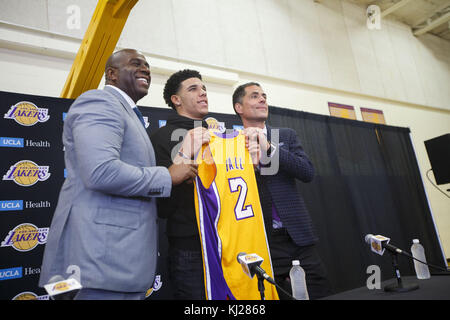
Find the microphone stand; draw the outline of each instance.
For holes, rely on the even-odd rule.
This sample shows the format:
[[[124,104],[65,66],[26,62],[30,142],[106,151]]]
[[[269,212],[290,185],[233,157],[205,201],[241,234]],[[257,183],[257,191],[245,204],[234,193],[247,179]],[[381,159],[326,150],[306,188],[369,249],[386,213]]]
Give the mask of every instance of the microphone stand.
[[[286,291],[280,286],[272,279],[268,280],[269,279],[264,278],[264,276],[258,273],[256,273],[258,281],[258,289],[260,293],[261,299],[261,300],[265,300],[264,293],[265,289],[264,284],[264,280],[268,281],[269,283],[274,285],[278,290],[282,291],[285,295],[289,297],[290,300],[296,300],[291,294]]]
[[[264,292],[265,290],[264,284],[264,280],[265,280],[263,276],[258,273],[257,272],[258,285],[258,289],[260,293],[261,299],[261,300],[265,300]]]
[[[393,283],[384,287],[384,291],[389,292],[407,292],[415,290],[419,288],[418,284],[414,283],[408,284],[403,284],[400,274],[397,256],[398,256],[398,252],[389,250],[386,250],[391,254],[392,260],[392,264],[394,269],[394,273],[397,280],[397,283]]]

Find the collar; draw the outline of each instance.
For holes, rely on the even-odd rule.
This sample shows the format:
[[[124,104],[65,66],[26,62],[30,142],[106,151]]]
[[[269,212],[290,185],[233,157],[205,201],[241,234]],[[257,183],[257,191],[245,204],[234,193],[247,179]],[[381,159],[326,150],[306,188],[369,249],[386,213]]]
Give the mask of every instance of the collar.
[[[268,126],[264,125],[263,132],[267,137],[267,133],[268,131],[267,132],[267,127]]]
[[[137,107],[134,101],[122,90],[115,86],[111,85],[105,85],[112,88],[113,88],[121,94],[122,96],[132,108],[137,108]]]
[[[185,117],[180,115],[174,111],[168,116],[166,125],[171,125],[177,127],[177,128],[190,129],[194,128],[194,127],[196,123],[201,121],[203,127],[208,128],[208,127],[207,123],[203,120],[196,120]]]

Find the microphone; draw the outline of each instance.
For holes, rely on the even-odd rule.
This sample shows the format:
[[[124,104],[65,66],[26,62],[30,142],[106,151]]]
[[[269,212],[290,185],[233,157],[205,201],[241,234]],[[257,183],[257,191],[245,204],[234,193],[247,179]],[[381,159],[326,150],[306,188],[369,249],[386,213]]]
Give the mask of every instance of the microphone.
[[[78,292],[82,287],[80,283],[74,278],[69,278],[66,280],[60,275],[56,275],[51,277],[48,282],[44,287],[50,297],[54,300],[73,300]]]
[[[394,246],[389,244],[390,238],[385,237],[380,235],[375,236],[371,234],[367,234],[365,237],[365,242],[369,244],[373,252],[383,256],[384,251],[387,250],[393,254],[391,255],[395,278],[397,279],[397,283],[393,283],[385,286],[383,291],[390,292],[406,292],[415,290],[419,288],[418,284],[413,283],[409,284],[404,284],[401,278],[400,272],[398,264],[397,255],[399,253],[403,255],[410,256],[402,250]]]
[[[390,238],[385,237],[381,235],[377,235],[375,236],[371,234],[367,234],[365,237],[365,242],[370,245],[372,251],[377,254],[382,255],[384,254],[385,249],[391,252],[395,253],[404,254],[403,250],[400,249],[390,244],[389,245]]]
[[[252,279],[256,273],[258,280],[258,289],[261,294],[261,299],[264,300],[264,284],[263,286],[264,279],[275,286],[281,291],[288,297],[293,300],[296,300],[291,294],[287,292],[276,283],[275,280],[270,277],[260,266],[264,260],[256,254],[247,254],[244,252],[242,252],[237,255],[237,259],[238,263],[242,266],[244,273]]]
[[[276,285],[275,281],[263,270],[260,266],[264,260],[256,254],[247,254],[244,252],[242,252],[237,255],[237,260],[241,265],[244,273],[252,279],[255,274],[260,277],[264,278],[266,280],[270,283]]]
[[[407,252],[396,247],[388,243],[391,239],[380,235],[375,236],[371,234],[367,234],[365,237],[365,242],[371,246],[371,250],[379,255],[383,255],[385,249],[393,253],[398,253],[408,257],[412,259],[427,265],[433,268],[438,269],[447,273],[448,273],[448,270],[439,266],[434,265],[420,260],[414,257]]]

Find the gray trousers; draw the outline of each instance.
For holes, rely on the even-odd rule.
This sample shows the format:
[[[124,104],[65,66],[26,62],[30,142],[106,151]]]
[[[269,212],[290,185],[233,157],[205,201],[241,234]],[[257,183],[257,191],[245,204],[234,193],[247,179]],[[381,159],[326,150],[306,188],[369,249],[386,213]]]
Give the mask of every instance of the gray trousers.
[[[105,290],[98,289],[82,288],[75,297],[74,300],[144,300],[145,296],[145,292],[117,292]]]

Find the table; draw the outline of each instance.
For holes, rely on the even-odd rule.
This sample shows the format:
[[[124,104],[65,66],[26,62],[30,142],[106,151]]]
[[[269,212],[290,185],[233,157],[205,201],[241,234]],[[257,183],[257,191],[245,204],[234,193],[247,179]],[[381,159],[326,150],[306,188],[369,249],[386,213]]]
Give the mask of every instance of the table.
[[[339,293],[334,295],[323,298],[322,300],[450,300],[450,274],[439,274],[435,275],[431,275],[431,279],[421,280],[418,279],[414,276],[410,276],[402,277],[403,284],[415,283],[419,285],[418,289],[413,291],[397,293],[395,292],[386,292],[383,290],[384,286],[393,283],[397,283],[397,279],[393,278],[382,282],[380,289],[369,290],[366,286]]]

